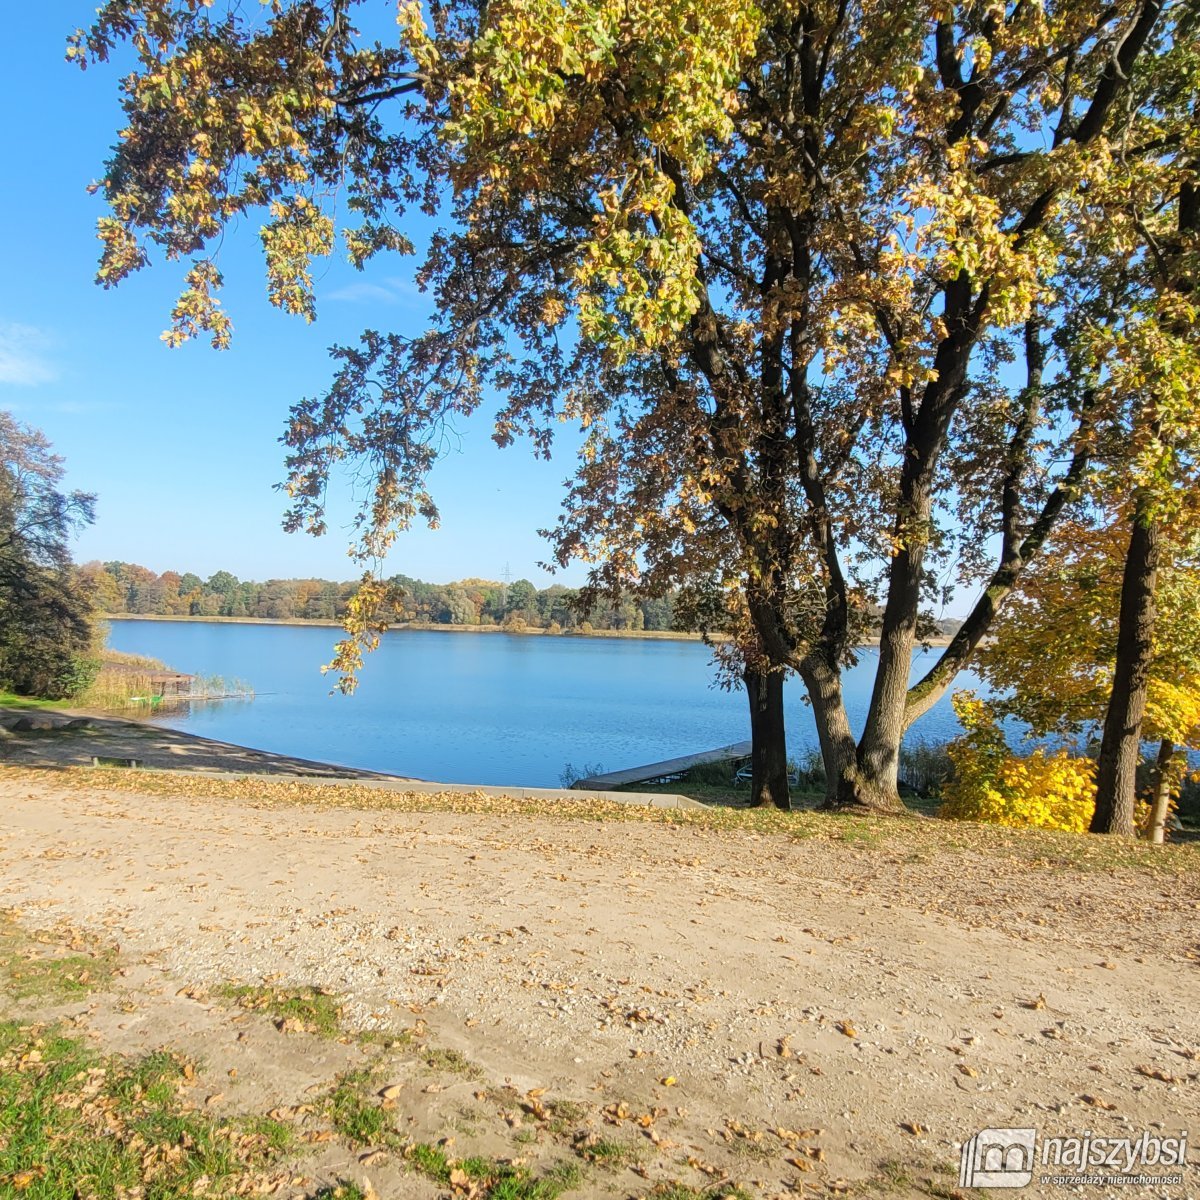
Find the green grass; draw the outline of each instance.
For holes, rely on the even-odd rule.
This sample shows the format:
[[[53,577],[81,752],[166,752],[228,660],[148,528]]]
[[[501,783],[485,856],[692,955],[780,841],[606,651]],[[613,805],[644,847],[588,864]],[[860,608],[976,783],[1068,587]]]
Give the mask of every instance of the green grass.
[[[325,1098],[325,1108],[336,1131],[356,1146],[362,1147],[400,1144],[388,1113],[371,1094],[376,1073],[369,1069],[359,1069],[339,1075],[333,1088]]]
[[[11,692],[0,690],[0,707],[18,709],[43,710],[52,710],[70,707],[73,702],[69,700],[49,700],[33,697],[18,695]]]
[[[449,1158],[441,1147],[427,1143],[416,1143],[406,1148],[405,1157],[412,1167],[422,1174],[435,1181],[444,1184],[449,1182],[451,1167]]]
[[[639,1148],[616,1140],[593,1136],[577,1138],[574,1147],[575,1153],[585,1160],[604,1167],[619,1168],[637,1160],[639,1156]]]
[[[336,997],[317,988],[281,989],[252,985],[227,985],[218,989],[216,994],[249,1011],[263,1012],[278,1022],[294,1021],[306,1032],[332,1039],[341,1036],[344,1032],[341,1023],[342,1008]]]
[[[751,1200],[750,1194],[738,1186],[727,1183],[722,1183],[705,1187],[695,1187],[675,1181],[657,1183],[648,1196],[654,1200]]]
[[[0,913],[0,984],[14,1000],[34,999],[44,1004],[67,1003],[104,988],[110,983],[116,966],[116,954],[112,949],[99,947],[80,953],[62,954],[61,938],[47,933],[26,933],[8,913]]]
[[[0,1195],[20,1194],[30,1200],[64,1200],[73,1196],[116,1196],[137,1189],[155,1200],[178,1200],[195,1195],[202,1180],[208,1179],[209,1194],[233,1195],[237,1187],[273,1164],[284,1147],[281,1131],[263,1126],[262,1120],[219,1119],[184,1107],[179,1090],[185,1069],[181,1057],[160,1051],[137,1060],[101,1056],[81,1039],[66,1036],[53,1027],[26,1026],[0,1021]]]
[[[287,1123],[264,1115],[253,1115],[242,1118],[241,1125],[247,1134],[260,1138],[268,1149],[274,1154],[281,1154],[293,1148],[295,1141],[295,1129]]]
[[[720,807],[746,808],[750,797],[750,785],[734,783],[735,766],[732,762],[702,763],[689,769],[677,780],[659,783],[639,783],[623,786],[613,790],[637,793],[679,794],[708,805]],[[791,789],[792,804],[797,808],[812,808],[824,801],[824,793],[806,790],[801,787]]]
[[[449,1157],[443,1147],[426,1143],[413,1143],[405,1149],[405,1158],[412,1168],[439,1184],[448,1185],[458,1171],[477,1187],[476,1195],[487,1200],[554,1200],[563,1192],[579,1186],[584,1174],[577,1164],[566,1162],[557,1163],[541,1176],[535,1176],[528,1168],[480,1156],[456,1160]]]
[[[983,1193],[975,1189],[958,1189],[954,1172],[941,1167],[919,1169],[894,1159],[887,1159],[878,1163],[878,1173],[871,1181],[874,1188],[879,1190],[881,1195],[902,1193],[909,1194],[918,1193],[936,1200],[967,1200],[972,1197],[982,1197]]]

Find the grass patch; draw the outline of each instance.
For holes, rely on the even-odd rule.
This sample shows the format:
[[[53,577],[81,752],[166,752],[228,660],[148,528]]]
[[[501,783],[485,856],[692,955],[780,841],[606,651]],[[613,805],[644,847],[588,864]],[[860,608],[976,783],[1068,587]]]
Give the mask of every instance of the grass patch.
[[[0,707],[25,710],[53,710],[67,708],[72,705],[72,700],[51,700],[21,695],[0,689]]]
[[[287,1123],[268,1116],[255,1115],[243,1118],[242,1127],[247,1134],[258,1137],[273,1154],[281,1154],[293,1148],[295,1144],[295,1129]]]
[[[583,1134],[575,1139],[573,1149],[579,1157],[596,1165],[616,1170],[638,1160],[639,1148],[617,1140],[605,1138],[595,1134]]]
[[[422,1054],[422,1060],[426,1066],[433,1070],[445,1073],[458,1074],[468,1078],[477,1079],[483,1078],[484,1073],[459,1051],[453,1049],[440,1047],[427,1047]]]
[[[293,1029],[332,1039],[345,1033],[341,1025],[342,1008],[336,997],[318,988],[281,989],[252,985],[227,985],[218,989],[216,994],[244,1009],[269,1015],[275,1022]]]
[[[559,1100],[548,1105],[548,1114],[547,1127],[552,1134],[560,1138],[567,1138],[577,1130],[589,1111],[587,1105],[567,1100]]]
[[[257,1186],[283,1149],[278,1132],[264,1128],[260,1120],[218,1119],[185,1107],[181,1093],[185,1070],[183,1058],[161,1051],[137,1060],[101,1056],[80,1039],[62,1035],[55,1027],[25,1026],[0,1021],[0,1195],[20,1194],[30,1200],[62,1200],[66,1197],[144,1194],[158,1200],[178,1200],[200,1194],[233,1195]]]
[[[325,1099],[325,1108],[336,1131],[356,1146],[362,1147],[400,1144],[388,1114],[371,1093],[376,1073],[369,1069],[358,1069],[338,1076],[334,1087]]]
[[[878,823],[859,817],[844,817],[841,840],[848,843],[861,845],[873,848],[881,846],[887,841],[886,832]]]
[[[982,1197],[983,1193],[976,1189],[961,1189],[957,1187],[954,1173],[935,1166],[931,1175],[929,1166],[919,1169],[894,1159],[887,1159],[879,1163],[878,1174],[871,1182],[873,1186],[888,1194],[902,1193],[909,1195],[916,1193],[937,1200],[966,1200],[970,1197]]]
[[[414,1037],[413,1031],[409,1029],[385,1029],[367,1029],[355,1031],[351,1035],[356,1043],[363,1046],[374,1046],[386,1050],[398,1050],[408,1047],[412,1044]]]
[[[721,1183],[704,1187],[695,1187],[676,1181],[659,1182],[648,1194],[654,1200],[751,1200],[750,1194],[740,1187],[727,1183]]]
[[[435,1181],[444,1184],[449,1182],[451,1168],[450,1159],[441,1147],[427,1143],[414,1143],[405,1149],[405,1158],[415,1170]]]
[[[584,1174],[577,1164],[566,1162],[557,1164],[541,1176],[536,1176],[526,1167],[478,1156],[456,1160],[449,1157],[443,1147],[426,1143],[413,1143],[405,1149],[405,1158],[412,1168],[439,1184],[470,1183],[475,1189],[471,1194],[487,1200],[554,1200],[563,1192],[580,1185]]]
[[[679,794],[711,806],[746,809],[750,795],[750,784],[734,782],[735,764],[729,761],[699,764],[687,770],[678,779],[665,782],[652,782],[624,785],[613,790],[636,793]],[[792,805],[798,809],[812,808],[825,801],[824,791],[810,790],[802,775],[799,787],[793,786],[790,790]]]
[[[0,913],[0,985],[16,1000],[35,999],[46,1004],[67,1003],[109,986],[115,969],[117,956],[115,949],[94,946],[81,939],[77,933],[56,933],[52,931],[26,932],[9,913]]]

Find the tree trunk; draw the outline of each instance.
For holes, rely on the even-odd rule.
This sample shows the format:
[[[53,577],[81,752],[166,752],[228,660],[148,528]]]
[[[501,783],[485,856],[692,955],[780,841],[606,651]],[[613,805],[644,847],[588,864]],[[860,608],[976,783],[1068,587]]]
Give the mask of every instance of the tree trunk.
[[[857,748],[855,770],[841,781],[837,802],[838,806],[864,808],[881,812],[905,812],[898,787],[900,747],[907,727],[907,706],[910,672],[916,637],[919,579],[924,549],[919,545],[902,550],[893,562],[888,601],[881,628],[878,665],[865,727]]]
[[[839,807],[853,806],[883,812],[904,812],[905,808],[899,796],[898,783],[900,748],[906,728],[906,706],[909,676],[915,639],[915,615],[911,624],[906,620],[898,627],[889,629],[886,615],[880,642],[880,662],[877,670],[866,726],[857,751],[856,769],[850,779],[844,781],[838,797]]]
[[[1146,833],[1146,840],[1154,844],[1163,844],[1165,840],[1165,831],[1171,796],[1172,768],[1175,751],[1174,741],[1164,738],[1160,744],[1156,764],[1152,802],[1149,824]]]
[[[1133,836],[1137,765],[1140,761],[1141,735],[1150,672],[1155,611],[1155,593],[1160,546],[1160,528],[1146,510],[1146,499],[1139,497],[1135,508],[1128,551],[1125,560],[1119,615],[1117,648],[1112,689],[1105,719],[1097,770],[1096,806],[1091,825],[1091,832]]]
[[[852,779],[856,771],[856,744],[844,703],[840,674],[819,651],[813,651],[797,667],[806,686],[812,707],[821,749],[826,782],[825,808],[835,808],[844,783]]]
[[[757,807],[774,807],[785,810],[791,808],[787,767],[786,733],[784,724],[783,691],[784,675],[781,671],[763,672],[748,667],[743,675],[750,707],[752,751],[751,805]]]

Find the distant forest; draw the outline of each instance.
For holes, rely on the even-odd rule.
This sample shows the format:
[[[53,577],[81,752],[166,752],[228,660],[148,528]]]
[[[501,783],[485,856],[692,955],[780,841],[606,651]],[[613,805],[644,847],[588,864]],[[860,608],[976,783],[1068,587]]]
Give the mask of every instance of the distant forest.
[[[253,618],[272,620],[341,620],[359,581],[337,582],[321,579],[273,579],[262,582],[241,580],[224,570],[202,580],[196,573],[167,571],[160,575],[138,564],[115,561],[86,563],[78,572],[98,611],[108,614]],[[539,589],[525,578],[506,583],[475,578],[437,585],[397,574],[390,580],[403,590],[398,621],[433,624],[537,629],[549,631],[685,631],[676,622],[674,597],[652,599],[624,598],[618,603],[605,602],[584,613],[579,610],[578,591],[558,584]],[[937,623],[941,633],[952,633],[961,622],[947,619]]]
[[[263,582],[241,580],[224,570],[204,579],[193,573],[164,572],[160,575],[136,563],[91,561],[78,570],[99,611],[110,614],[260,618],[278,620],[341,620],[359,582],[337,582],[321,579],[274,579]],[[473,578],[446,584],[433,584],[398,574],[391,580],[404,590],[398,620],[436,624],[500,626],[552,630],[674,631],[672,598],[637,600],[630,598],[581,614],[574,605],[578,591],[557,584],[540,590],[524,578],[507,583]]]

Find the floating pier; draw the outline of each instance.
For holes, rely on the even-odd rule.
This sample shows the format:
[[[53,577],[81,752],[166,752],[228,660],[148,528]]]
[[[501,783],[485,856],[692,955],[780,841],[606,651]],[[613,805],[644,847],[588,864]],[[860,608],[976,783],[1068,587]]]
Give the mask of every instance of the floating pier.
[[[667,781],[682,775],[694,766],[749,758],[751,751],[751,741],[743,741],[714,749],[650,764],[602,774],[579,780],[571,785],[575,790],[602,791],[632,784]]]

